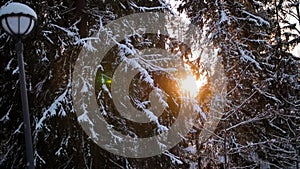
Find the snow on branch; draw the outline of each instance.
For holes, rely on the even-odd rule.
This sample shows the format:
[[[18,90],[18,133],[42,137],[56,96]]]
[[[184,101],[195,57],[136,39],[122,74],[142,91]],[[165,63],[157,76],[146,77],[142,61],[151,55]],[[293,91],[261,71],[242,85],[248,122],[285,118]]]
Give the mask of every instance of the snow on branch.
[[[222,10],[221,13],[221,17],[219,23],[220,24],[228,20],[227,16],[224,10]]]
[[[42,113],[43,115],[36,124],[35,130],[40,130],[42,127],[45,120],[50,117],[59,115],[62,116],[66,116],[67,112],[64,110],[63,105],[64,105],[69,102],[68,94],[70,89],[71,88],[67,88],[58,98],[54,100],[54,101],[49,108]]]
[[[270,93],[266,92],[262,90],[256,86],[254,86],[255,88],[258,92],[266,97],[271,99],[281,104],[283,102],[281,101],[274,95]]]
[[[269,27],[270,27],[270,23],[261,17],[255,15],[248,12],[244,10],[242,10],[242,14],[243,13],[249,16],[250,17],[252,17],[248,19],[251,21],[253,21],[257,24],[256,25],[260,26],[265,25]],[[254,19],[251,19],[252,18]]]
[[[252,118],[248,120],[243,121],[230,127],[226,129],[227,131],[238,127],[238,126],[243,125],[254,122],[262,120],[268,118],[266,117],[261,117],[263,118],[255,117],[253,118]]]
[[[9,110],[7,112],[0,120],[0,122],[4,122],[3,123],[10,119],[9,116],[9,115],[11,111],[13,106],[10,106]]]
[[[245,50],[241,49],[239,49],[240,55],[241,53],[241,58],[246,61],[250,61],[251,63],[255,64],[255,65],[258,69],[262,70],[262,68],[261,68],[259,63],[253,58],[249,55],[246,53],[250,53]]]
[[[173,164],[183,164],[183,163],[178,156],[175,155],[168,151],[165,151],[163,154],[169,157],[171,160]]]
[[[66,32],[68,36],[73,37],[77,34],[76,33],[69,30],[69,29],[59,26],[55,24],[51,24],[52,26],[57,28],[65,32],[65,34]]]
[[[166,8],[162,6],[154,7],[147,7],[143,6],[143,7],[136,5],[134,2],[130,1],[129,4],[133,7],[138,9],[143,12],[147,11],[160,10],[164,9]]]

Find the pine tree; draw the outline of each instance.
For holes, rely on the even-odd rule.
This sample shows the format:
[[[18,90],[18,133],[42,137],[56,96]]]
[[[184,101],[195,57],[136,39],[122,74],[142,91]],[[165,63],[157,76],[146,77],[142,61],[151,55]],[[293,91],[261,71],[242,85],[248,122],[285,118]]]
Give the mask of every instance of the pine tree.
[[[26,75],[35,154],[36,168],[189,168],[232,168],[236,167],[253,168],[295,168],[300,165],[299,104],[300,96],[299,57],[290,51],[300,42],[299,26],[300,22],[299,3],[295,0],[280,0],[276,1],[250,0],[220,0],[212,1],[184,0],[178,9],[187,14],[193,24],[198,28],[197,33],[199,40],[205,35],[206,43],[219,50],[218,56],[221,60],[228,80],[227,85],[226,108],[223,116],[215,132],[209,139],[204,141],[199,138],[203,119],[198,117],[198,122],[182,142],[169,151],[157,156],[140,159],[134,159],[117,156],[101,148],[93,142],[80,126],[72,98],[71,84],[73,79],[72,74],[80,51],[87,46],[87,39],[110,22],[133,13],[154,11],[169,12],[169,6],[165,1],[123,0],[98,0],[54,1],[23,1],[38,12],[38,23],[34,32],[23,40]],[[0,168],[25,168],[25,152],[21,106],[16,55],[14,48],[14,40],[0,29],[0,125],[1,131]],[[141,50],[154,47],[165,49],[168,38],[171,52],[178,48],[184,61],[190,51],[180,41],[156,34],[132,36],[116,45],[108,52],[108,56],[102,65],[105,71],[97,71],[97,78],[103,74],[111,76],[114,70],[114,64],[118,64],[120,57],[129,55],[123,49]],[[115,110],[107,93],[102,95],[100,100],[110,114],[106,118],[118,129],[127,134],[140,134],[145,137],[155,134],[155,124],[148,126],[132,123],[116,116]],[[143,75],[139,73],[136,77],[131,95],[143,102],[143,97],[140,93],[151,89],[140,80]],[[208,85],[202,89],[204,94],[198,98],[203,110],[207,113],[206,101],[210,99],[210,90],[213,86]],[[197,76],[203,71],[200,59],[190,62],[186,62]],[[160,72],[150,72],[151,77],[163,85],[167,76]],[[99,93],[103,90],[101,81],[94,85]],[[188,151],[191,145],[196,147],[196,153]],[[168,120],[175,118],[167,115]],[[6,4],[0,1],[0,6]],[[145,133],[146,128],[151,132]],[[163,125],[169,125],[169,121]],[[110,87],[108,82],[105,86]]]
[[[200,156],[199,164],[204,168],[258,167],[265,168],[295,168],[298,155],[299,135],[297,131],[299,127],[299,86],[299,57],[292,54],[290,49],[299,43],[299,31],[294,24],[299,24],[299,10],[299,3],[292,1],[269,2],[265,1],[198,1],[186,0],[180,9],[188,14],[194,24],[198,26],[200,31],[206,27],[210,28],[207,36],[215,47],[220,49],[219,55],[222,60],[228,80],[227,108],[216,132],[216,136],[211,138],[208,142],[203,143],[199,150]],[[290,20],[285,19],[286,15],[292,15],[296,18],[298,23],[292,24]],[[294,8],[294,14],[290,9]]]
[[[68,1],[45,1],[26,1],[25,3],[35,9],[38,14],[38,24],[33,33],[24,40],[26,71],[30,104],[30,110],[34,147],[34,156],[37,168],[107,168],[111,167],[124,168],[137,168],[155,166],[162,168],[171,168],[173,165],[168,156],[156,157],[145,159],[128,159],[114,155],[98,147],[84,132],[78,122],[74,109],[72,101],[71,89],[72,73],[75,62],[82,47],[86,42],[85,38],[90,36],[98,30],[102,26],[120,17],[139,12],[145,12],[143,6],[148,7],[146,11],[158,11],[166,8],[164,1],[114,1],[90,1],[86,0]],[[1,30],[1,47],[0,51],[1,59],[1,100],[0,104],[1,110],[1,150],[0,148],[1,159],[0,166],[3,168],[25,168],[25,155],[24,140],[22,128],[21,105],[19,98],[17,62],[15,58],[14,43],[13,39]],[[5,5],[1,1],[0,6]]]

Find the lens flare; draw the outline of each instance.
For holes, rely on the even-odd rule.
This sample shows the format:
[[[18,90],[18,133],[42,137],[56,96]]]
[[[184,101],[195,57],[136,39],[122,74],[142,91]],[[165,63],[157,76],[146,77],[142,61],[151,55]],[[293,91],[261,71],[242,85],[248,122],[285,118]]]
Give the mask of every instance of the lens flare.
[[[181,87],[181,91],[182,89],[183,94],[185,94],[192,97],[196,97],[198,92],[198,88],[197,86],[195,77],[193,75],[189,75],[187,76],[186,77],[186,78],[182,80],[180,85]]]
[[[182,79],[180,83],[180,86],[182,94],[186,95],[193,98],[197,96],[199,92],[200,88],[207,84],[207,77],[204,75],[200,76],[197,80],[194,75],[190,74],[188,75],[186,75],[185,78]]]

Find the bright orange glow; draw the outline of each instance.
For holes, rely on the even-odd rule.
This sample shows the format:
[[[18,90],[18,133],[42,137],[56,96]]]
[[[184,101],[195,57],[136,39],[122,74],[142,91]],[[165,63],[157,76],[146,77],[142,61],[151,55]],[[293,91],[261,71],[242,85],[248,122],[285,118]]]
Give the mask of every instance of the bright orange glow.
[[[186,94],[191,97],[196,97],[198,95],[199,89],[207,83],[207,81],[206,77],[203,77],[196,80],[196,79],[193,75],[189,75],[187,76],[186,77],[186,78],[182,80],[180,85],[181,87],[181,91],[182,89],[183,94]]]
[[[197,95],[198,91],[198,89],[196,83],[196,78],[195,80],[194,76],[190,75],[189,74],[186,78],[181,81],[181,88],[184,93],[184,94],[188,94],[190,96],[195,97]]]

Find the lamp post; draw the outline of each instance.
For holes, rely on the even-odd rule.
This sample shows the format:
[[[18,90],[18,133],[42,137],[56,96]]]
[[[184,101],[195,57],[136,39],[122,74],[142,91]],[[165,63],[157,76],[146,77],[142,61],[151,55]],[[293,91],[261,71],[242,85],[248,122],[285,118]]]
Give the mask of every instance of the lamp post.
[[[29,169],[34,169],[33,151],[32,140],[30,125],[30,121],[28,101],[26,85],[25,72],[24,68],[23,53],[23,47],[22,38],[27,35],[31,32],[34,26],[37,19],[37,15],[33,9],[24,4],[13,2],[4,7],[0,9],[0,22],[4,30],[9,34],[16,38],[17,42],[15,47],[17,55],[19,71],[20,86],[22,103],[22,108],[24,123],[25,138],[26,152],[27,165]]]

